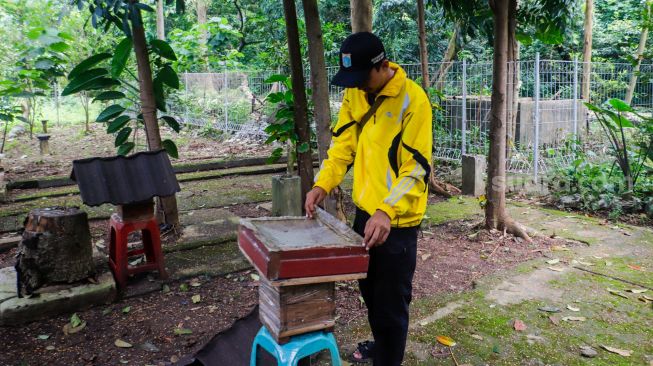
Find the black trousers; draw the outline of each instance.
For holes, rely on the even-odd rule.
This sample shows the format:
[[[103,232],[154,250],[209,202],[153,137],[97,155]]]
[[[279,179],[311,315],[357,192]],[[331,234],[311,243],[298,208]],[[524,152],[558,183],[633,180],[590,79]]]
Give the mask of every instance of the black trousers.
[[[399,366],[403,360],[406,342],[409,320],[409,306],[412,296],[412,281],[416,265],[416,253],[418,226],[408,228],[392,228],[386,241],[382,245],[373,247],[370,251],[370,260],[367,278],[359,281],[360,290],[368,310],[368,318],[375,342],[373,360],[374,366]],[[364,236],[365,225],[370,216],[365,211],[357,209],[353,227],[359,235]]]

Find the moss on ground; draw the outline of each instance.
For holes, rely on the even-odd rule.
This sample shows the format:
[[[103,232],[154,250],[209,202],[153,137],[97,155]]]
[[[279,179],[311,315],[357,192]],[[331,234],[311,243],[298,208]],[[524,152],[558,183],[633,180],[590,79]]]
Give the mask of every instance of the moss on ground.
[[[428,206],[426,210],[425,221],[431,224],[437,225],[452,221],[472,218],[482,214],[483,213],[476,199],[472,197],[461,196],[457,196],[444,201],[435,203]]]
[[[218,179],[194,181],[180,184],[183,191],[177,194],[179,211],[184,211],[207,208],[216,208],[229,206],[233,204],[248,203],[267,201],[271,200],[271,178],[273,174],[236,176]],[[79,195],[74,196],[52,197],[44,197],[40,199],[31,201],[6,204],[0,208],[0,231],[13,231],[22,226],[23,219],[32,209],[59,206],[68,207],[77,206],[86,211],[90,219],[107,218],[114,212],[114,206],[106,204],[96,207],[84,206]]]
[[[408,335],[411,340],[432,347],[437,344],[436,337],[440,335],[451,336],[457,343],[453,350],[460,364],[520,365],[531,360],[537,364],[537,359],[545,364],[574,365],[585,365],[589,360],[580,356],[580,347],[587,344],[597,350],[598,356],[592,360],[592,365],[645,365],[653,354],[653,319],[651,315],[651,304],[636,300],[640,295],[626,292],[632,285],[583,272],[568,272],[554,286],[565,289],[563,299],[558,303],[538,301],[527,301],[517,304],[505,306],[494,304],[485,299],[485,291],[498,281],[500,276],[486,281],[476,290],[458,295],[441,298],[422,299],[414,303],[412,313],[419,319],[445,306],[448,301],[455,301],[463,304],[449,315],[428,324],[416,326]],[[581,316],[587,319],[583,322],[560,321],[559,325],[552,324],[548,314],[537,309],[548,305],[563,309],[557,316]],[[452,365],[452,358],[430,357],[420,359],[414,355],[408,355],[406,365]],[[631,357],[618,356],[601,349],[601,345],[634,351]],[[513,319],[520,319],[528,326],[524,332],[515,331],[512,326]],[[626,299],[609,293],[607,287],[624,291],[630,298]],[[619,268],[618,263],[628,262],[630,258],[613,258],[615,269]],[[567,305],[580,308],[579,313],[566,309]],[[625,269],[619,269],[619,275],[625,275]],[[481,336],[482,340],[472,337],[472,335]]]

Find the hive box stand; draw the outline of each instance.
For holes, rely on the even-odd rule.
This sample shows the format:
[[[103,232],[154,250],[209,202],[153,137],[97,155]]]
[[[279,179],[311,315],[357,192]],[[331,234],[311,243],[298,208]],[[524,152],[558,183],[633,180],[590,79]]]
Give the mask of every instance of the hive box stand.
[[[322,329],[331,329],[335,323],[335,281],[341,281],[365,278],[369,261],[368,253],[362,245],[362,238],[344,223],[319,208],[313,220],[302,217],[279,217],[248,219],[241,219],[238,236],[239,248],[261,275],[259,290],[259,317],[270,333],[281,344],[291,336]]]

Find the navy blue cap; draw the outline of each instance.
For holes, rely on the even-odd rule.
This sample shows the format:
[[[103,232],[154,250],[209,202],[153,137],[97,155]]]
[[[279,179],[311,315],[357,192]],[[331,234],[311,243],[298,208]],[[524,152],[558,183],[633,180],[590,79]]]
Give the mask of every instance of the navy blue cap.
[[[377,36],[369,32],[359,32],[351,35],[345,39],[341,46],[339,56],[339,70],[331,80],[331,84],[348,88],[361,86],[367,80],[370,71],[375,64],[385,59],[385,50],[382,42]]]

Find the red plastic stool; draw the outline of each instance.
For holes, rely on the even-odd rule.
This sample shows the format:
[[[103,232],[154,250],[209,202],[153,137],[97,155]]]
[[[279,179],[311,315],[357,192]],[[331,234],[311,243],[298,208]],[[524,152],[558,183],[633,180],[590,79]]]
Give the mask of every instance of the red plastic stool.
[[[119,288],[125,288],[126,283],[129,275],[146,271],[158,270],[160,278],[165,279],[168,277],[164,267],[164,259],[161,249],[160,234],[158,225],[154,217],[148,219],[134,220],[124,222],[120,216],[114,213],[111,217],[110,222],[110,228],[109,265],[113,273]],[[128,234],[137,230],[141,230],[142,235],[143,249],[128,250]],[[145,254],[145,263],[135,266],[130,266],[128,261],[129,257],[135,256]]]

